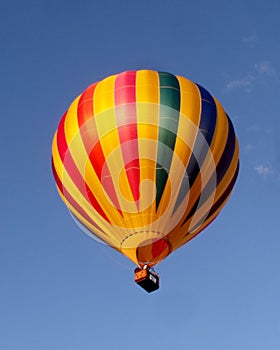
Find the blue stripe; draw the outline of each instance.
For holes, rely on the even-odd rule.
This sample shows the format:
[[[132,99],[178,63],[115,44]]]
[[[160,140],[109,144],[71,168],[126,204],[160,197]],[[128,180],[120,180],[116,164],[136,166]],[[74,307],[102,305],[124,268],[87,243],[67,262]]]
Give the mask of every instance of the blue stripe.
[[[213,139],[214,134],[216,126],[217,110],[215,101],[209,92],[200,85],[196,84],[200,92],[201,100],[201,111],[199,129],[200,133],[203,135],[207,143],[207,147],[200,142],[200,138],[198,136],[194,145],[193,152],[191,156],[186,170],[186,174],[182,183],[176,203],[174,209],[176,211],[182,200],[183,200],[194,183],[200,171],[200,167],[203,163]],[[190,214],[191,215],[196,208],[193,208]],[[188,183],[188,186],[185,185]]]
[[[201,86],[197,84],[196,84],[199,89],[201,97],[202,105],[201,115],[199,128],[201,132],[204,136],[209,146],[211,144],[215,130],[216,126],[217,110],[215,101],[209,92]]]
[[[223,153],[221,159],[220,159],[216,169],[217,182],[217,186],[218,185],[224,176],[227,171],[228,167],[229,167],[233,157],[236,147],[236,139],[234,130],[233,125],[231,121],[227,115],[228,125],[228,133],[227,142]]]

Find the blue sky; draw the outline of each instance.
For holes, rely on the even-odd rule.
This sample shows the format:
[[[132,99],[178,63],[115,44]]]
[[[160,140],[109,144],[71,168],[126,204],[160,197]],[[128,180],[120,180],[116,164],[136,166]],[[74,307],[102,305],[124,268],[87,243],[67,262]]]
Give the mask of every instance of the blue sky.
[[[280,4],[278,0],[259,1],[239,0],[233,2],[219,1],[151,1],[108,1],[10,0],[1,4],[0,19],[0,89],[2,135],[1,145],[0,298],[0,348],[4,350],[141,349],[147,346],[163,350],[173,348],[197,350],[248,350],[279,349],[280,339],[280,241],[279,230],[280,158],[279,144],[280,122],[279,110],[280,90],[280,35],[279,22]],[[155,69],[185,76],[207,88],[223,105],[233,121],[240,143],[241,170],[232,197],[216,221],[198,237],[166,259],[157,267],[162,279],[159,292],[149,295],[133,283],[133,264],[112,250],[97,243],[79,231],[57,193],[50,169],[51,141],[59,120],[71,101],[92,82],[126,69]]]

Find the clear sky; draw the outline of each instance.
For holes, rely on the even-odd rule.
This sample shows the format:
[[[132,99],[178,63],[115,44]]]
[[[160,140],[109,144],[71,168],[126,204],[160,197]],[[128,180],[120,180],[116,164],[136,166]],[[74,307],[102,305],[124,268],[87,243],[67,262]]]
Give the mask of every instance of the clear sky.
[[[280,4],[278,0],[257,1],[241,0],[232,1],[146,0],[108,1],[11,0],[1,2],[0,17],[1,160],[0,281],[0,350],[144,349],[237,350],[278,350],[280,346],[280,234],[279,226],[280,162],[279,138],[280,130],[279,102],[280,98],[280,29],[279,24]],[[231,199],[215,222],[189,244],[177,251],[157,267],[161,277],[161,289],[148,295],[133,282],[133,264],[112,250],[97,243],[79,231],[57,193],[50,166],[52,138],[60,118],[72,100],[90,84],[112,74],[126,70],[146,68],[169,72],[187,77],[203,86],[219,99],[234,123],[240,144],[240,174]]]

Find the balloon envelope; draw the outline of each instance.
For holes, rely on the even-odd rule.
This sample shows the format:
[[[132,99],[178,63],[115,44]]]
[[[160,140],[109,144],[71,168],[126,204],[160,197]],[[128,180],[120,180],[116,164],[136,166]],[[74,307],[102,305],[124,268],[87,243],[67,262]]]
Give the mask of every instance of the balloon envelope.
[[[59,193],[65,203],[81,227],[91,236],[113,247],[140,266],[157,264],[175,250],[186,243],[204,229],[219,213],[229,197],[237,177],[239,164],[239,155],[238,144],[232,123],[220,104],[207,90],[185,78],[167,73],[147,70],[125,72],[107,78],[90,86],[79,96],[75,99],[61,119],[53,140],[52,157],[53,172]]]

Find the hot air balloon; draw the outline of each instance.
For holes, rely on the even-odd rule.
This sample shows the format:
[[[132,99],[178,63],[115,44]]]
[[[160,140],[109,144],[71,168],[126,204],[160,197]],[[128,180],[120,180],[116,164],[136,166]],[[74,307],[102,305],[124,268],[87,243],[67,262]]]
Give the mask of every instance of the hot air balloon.
[[[238,174],[239,162],[239,152],[238,143],[232,123],[219,102],[204,88],[186,78],[168,73],[149,70],[125,71],[109,77],[90,86],[74,100],[62,118],[53,139],[52,154],[52,168],[59,194],[77,223],[88,235],[111,246],[136,264],[135,281],[149,292],[159,288],[159,278],[152,268],[177,249],[191,240],[216,218],[230,196]]]

